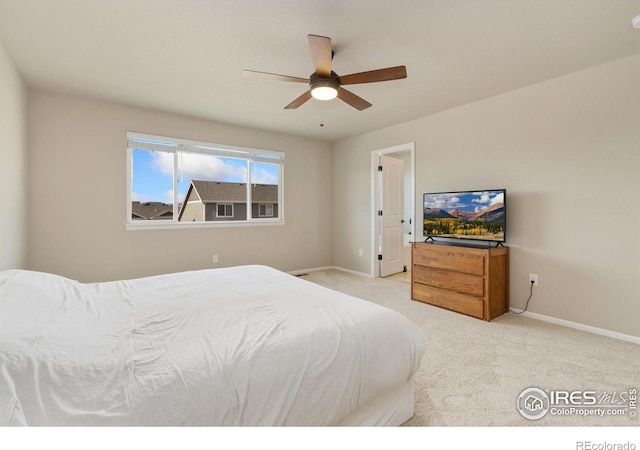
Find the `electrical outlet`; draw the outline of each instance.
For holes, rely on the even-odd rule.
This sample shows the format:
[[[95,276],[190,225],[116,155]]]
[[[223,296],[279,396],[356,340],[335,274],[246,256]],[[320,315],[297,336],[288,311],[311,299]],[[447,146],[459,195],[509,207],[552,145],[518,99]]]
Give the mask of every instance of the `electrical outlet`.
[[[363,249],[359,249],[358,252],[358,256],[361,257],[363,256]]]
[[[536,274],[530,273],[529,276],[529,282],[530,284],[533,283],[533,286],[538,286],[538,275]]]
[[[217,254],[215,255],[213,255],[213,260],[211,261],[215,264],[217,264],[219,262],[219,258]]]

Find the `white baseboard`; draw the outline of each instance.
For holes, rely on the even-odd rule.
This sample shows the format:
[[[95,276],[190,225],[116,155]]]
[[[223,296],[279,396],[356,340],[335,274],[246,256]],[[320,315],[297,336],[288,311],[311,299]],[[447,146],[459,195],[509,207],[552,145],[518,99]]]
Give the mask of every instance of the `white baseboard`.
[[[327,270],[329,270],[335,268],[332,266],[327,266],[325,267],[321,267],[305,269],[290,271],[286,272],[289,274],[292,275],[301,275],[312,272]]]
[[[334,265],[333,269],[338,270],[352,274],[358,276],[368,278],[374,278],[372,274],[355,271],[348,269],[335,266]]]
[[[566,320],[540,314],[529,312],[522,313],[522,310],[519,310],[514,308],[510,308],[511,311],[519,313],[524,316],[543,321],[560,325],[609,337],[616,339],[634,343],[636,344],[640,344],[640,337],[633,336],[583,324]]]
[[[358,276],[369,278],[373,278],[374,277],[370,274],[365,273],[343,268],[336,266],[328,266],[324,267],[320,267],[301,270],[290,271],[286,273],[293,275],[301,275],[307,273],[319,271],[330,270],[337,270],[349,273]]]

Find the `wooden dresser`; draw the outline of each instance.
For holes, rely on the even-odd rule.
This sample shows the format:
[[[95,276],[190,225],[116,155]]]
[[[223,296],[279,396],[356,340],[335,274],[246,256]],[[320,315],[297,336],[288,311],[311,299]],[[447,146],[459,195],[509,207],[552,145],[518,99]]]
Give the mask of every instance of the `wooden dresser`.
[[[482,248],[415,242],[412,245],[412,277],[411,299],[416,300],[489,321],[508,311],[509,307],[509,247]]]

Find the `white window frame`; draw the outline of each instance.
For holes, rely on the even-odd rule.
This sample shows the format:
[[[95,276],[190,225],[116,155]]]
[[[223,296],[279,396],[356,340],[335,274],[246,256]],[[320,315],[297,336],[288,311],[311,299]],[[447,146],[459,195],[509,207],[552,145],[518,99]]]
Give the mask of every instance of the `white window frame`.
[[[125,228],[131,230],[185,228],[204,228],[254,226],[284,225],[284,162],[285,154],[277,151],[240,147],[226,145],[132,132],[127,132],[127,206]],[[233,158],[245,159],[247,163],[247,196],[246,201],[248,214],[246,220],[183,222],[178,221],[179,208],[177,199],[178,185],[177,169],[178,165],[178,156],[181,151]],[[133,149],[164,151],[174,154],[174,163],[173,190],[176,194],[173,203],[173,220],[133,220],[131,195],[133,180]],[[252,203],[251,194],[252,175],[251,162],[260,162],[278,165],[278,217],[251,217],[250,212]]]
[[[268,204],[260,203],[262,204],[258,204],[258,216],[261,217],[273,217],[273,210],[274,212],[273,204]],[[261,208],[264,207],[265,213],[266,214],[261,214]]]

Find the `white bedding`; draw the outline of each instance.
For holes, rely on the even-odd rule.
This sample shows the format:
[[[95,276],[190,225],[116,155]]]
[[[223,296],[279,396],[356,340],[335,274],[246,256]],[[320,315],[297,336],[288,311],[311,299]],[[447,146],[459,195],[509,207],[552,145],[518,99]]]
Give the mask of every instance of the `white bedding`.
[[[226,425],[338,425],[361,407],[408,383],[418,368],[426,346],[420,331],[403,316],[384,307],[336,292],[264,266],[243,266],[234,268],[193,271],[125,281],[84,284],[51,274],[18,270],[0,272],[0,425],[80,425],[84,426],[151,425],[221,426]]]

